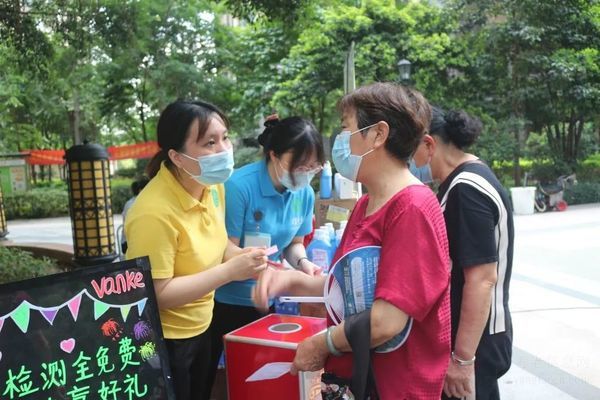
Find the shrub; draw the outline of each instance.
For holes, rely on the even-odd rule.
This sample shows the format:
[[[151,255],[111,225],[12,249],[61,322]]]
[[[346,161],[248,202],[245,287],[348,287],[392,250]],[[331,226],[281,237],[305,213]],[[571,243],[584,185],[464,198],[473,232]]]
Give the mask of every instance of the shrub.
[[[63,189],[45,189],[37,188],[24,192],[18,192],[10,194],[4,196],[6,218],[9,220],[14,219],[30,219],[56,217],[69,215],[69,205],[68,192],[66,187]],[[112,210],[113,214],[117,214],[121,212],[125,203],[132,195],[130,186],[131,186],[132,179],[117,179],[111,180],[111,192]]]
[[[120,168],[116,171],[114,176],[117,177],[127,178],[131,178],[135,177],[137,173],[137,169],[135,167],[131,167],[129,168]]]
[[[569,166],[562,162],[543,162],[534,165],[532,169],[532,174],[535,179],[541,182],[545,183],[552,182],[556,182],[557,178],[563,175],[567,175],[572,171]]]
[[[600,202],[600,183],[594,182],[580,182],[570,188],[565,190],[564,196],[564,200],[570,205]]]
[[[34,188],[46,188],[56,189],[67,190],[67,182],[63,180],[58,179],[54,179],[50,181],[38,181],[31,187]]]
[[[583,165],[598,168],[600,168],[600,153],[597,153],[590,156],[582,162]]]
[[[238,169],[242,167],[247,164],[251,163],[260,159],[262,154],[257,147],[240,147],[235,149],[234,153],[235,161],[235,168]]]
[[[124,205],[128,199],[133,196],[131,189],[132,179],[113,179],[111,182],[111,190],[112,210],[113,214],[118,214],[122,212]]]
[[[67,190],[59,189],[34,189],[24,192],[17,192],[6,195],[4,199],[5,205],[5,210],[7,219],[32,218],[41,218],[54,217],[68,215],[69,211],[68,204],[68,194]]]
[[[150,160],[151,159],[137,159],[135,163],[135,169],[136,173],[135,176],[140,176],[145,175],[145,170]]]
[[[600,152],[589,157],[585,161],[581,162],[577,169],[577,177],[578,181],[583,182],[591,182],[600,183]]]
[[[35,258],[31,253],[15,248],[11,248],[0,246],[0,284],[32,278],[60,272],[60,269],[55,261],[47,257],[41,258]]]
[[[578,181],[583,182],[587,182],[600,183],[600,167],[596,167],[592,165],[583,164],[577,168],[576,173]]]

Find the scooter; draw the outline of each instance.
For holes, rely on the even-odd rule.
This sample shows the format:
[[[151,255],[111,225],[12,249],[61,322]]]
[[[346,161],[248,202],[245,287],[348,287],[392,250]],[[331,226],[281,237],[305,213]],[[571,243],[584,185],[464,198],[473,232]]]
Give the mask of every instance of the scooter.
[[[563,175],[558,178],[555,183],[545,184],[538,182],[535,195],[535,209],[539,212],[544,212],[549,210],[564,211],[566,210],[568,206],[567,202],[563,198],[565,188],[566,189],[577,183],[575,174]]]

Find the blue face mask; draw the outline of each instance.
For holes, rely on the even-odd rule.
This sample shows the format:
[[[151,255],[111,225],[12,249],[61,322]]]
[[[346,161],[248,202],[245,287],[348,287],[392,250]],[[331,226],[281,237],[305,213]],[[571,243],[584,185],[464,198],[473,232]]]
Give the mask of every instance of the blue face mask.
[[[356,181],[359,170],[363,157],[372,152],[372,149],[362,155],[354,155],[351,151],[350,140],[351,136],[366,129],[371,128],[377,124],[373,124],[353,132],[347,131],[342,131],[336,136],[332,150],[332,158],[337,171],[344,177],[353,181]]]
[[[224,183],[231,175],[233,173],[234,165],[233,149],[229,149],[218,153],[195,158],[182,153],[180,154],[190,159],[197,161],[200,168],[200,175],[194,175],[192,174],[184,168],[182,168],[187,174],[201,184],[206,186]]]
[[[304,188],[310,185],[310,183],[316,174],[316,172],[312,171],[303,171],[301,172],[297,171],[293,173],[294,178],[296,183],[294,184],[290,173],[282,167],[279,161],[279,165],[282,171],[282,175],[280,177],[277,173],[277,169],[274,169],[281,184],[289,190],[293,192]]]
[[[422,183],[427,184],[433,182],[432,172],[430,162],[426,163],[423,167],[417,167],[415,162],[413,158],[411,158],[409,164],[409,169],[412,174],[419,179]]]

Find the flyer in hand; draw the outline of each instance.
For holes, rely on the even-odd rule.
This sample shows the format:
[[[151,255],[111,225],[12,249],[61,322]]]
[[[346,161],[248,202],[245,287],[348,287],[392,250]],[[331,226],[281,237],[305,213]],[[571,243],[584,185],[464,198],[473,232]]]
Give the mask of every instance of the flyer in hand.
[[[381,248],[380,246],[365,246],[353,250],[340,257],[330,270],[325,286],[324,294],[325,304],[330,317],[336,325],[341,323],[347,315],[352,315],[371,308],[374,300]],[[395,350],[401,346],[407,339],[414,321],[410,317],[403,331],[387,342],[375,348],[375,352],[386,353]]]

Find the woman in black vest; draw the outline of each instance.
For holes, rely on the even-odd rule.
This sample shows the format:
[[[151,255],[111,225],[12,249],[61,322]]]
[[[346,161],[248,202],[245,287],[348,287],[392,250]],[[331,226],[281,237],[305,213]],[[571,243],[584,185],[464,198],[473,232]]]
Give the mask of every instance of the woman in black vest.
[[[446,111],[433,107],[430,133],[425,135],[414,155],[415,166],[429,171],[420,178],[426,181],[434,180],[440,183],[438,195],[446,223],[452,266],[451,279],[452,357],[445,381],[443,399],[461,398],[466,396],[480,400],[492,400],[500,398],[497,381],[510,367],[512,348],[512,325],[508,304],[509,285],[512,267],[514,235],[512,212],[508,195],[490,168],[476,156],[464,150],[476,141],[482,130],[482,122],[463,111]]]

